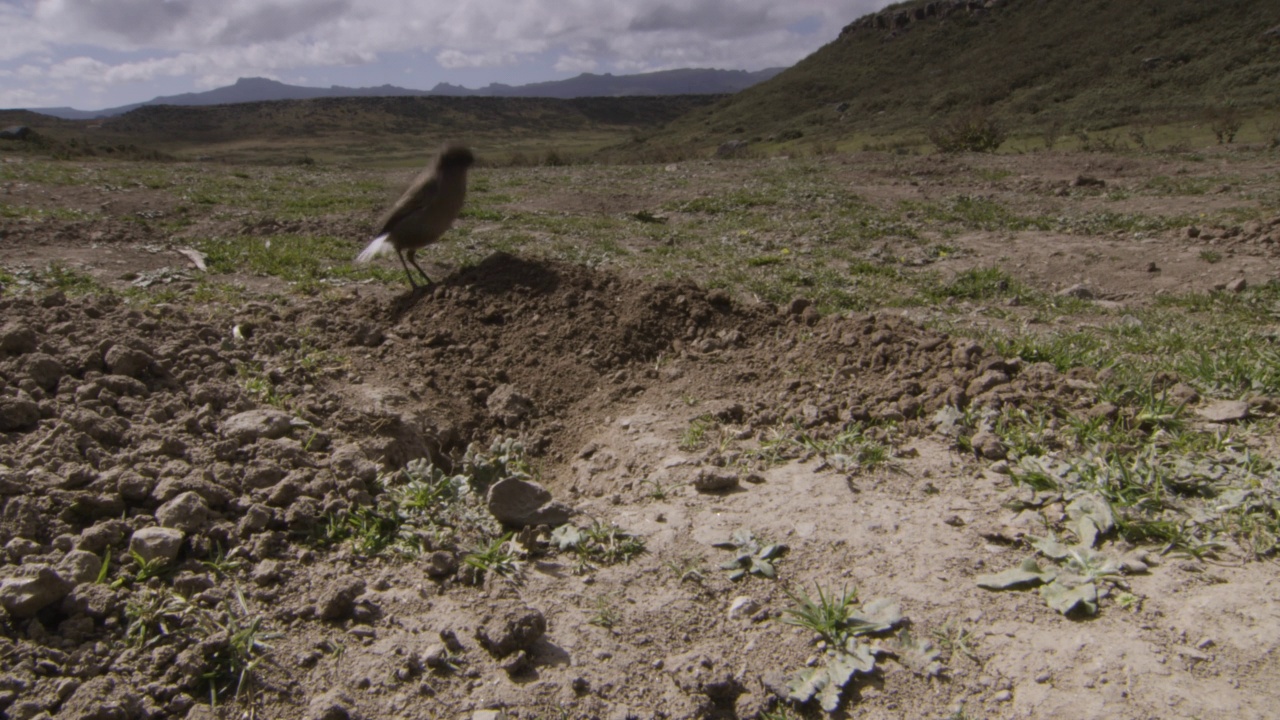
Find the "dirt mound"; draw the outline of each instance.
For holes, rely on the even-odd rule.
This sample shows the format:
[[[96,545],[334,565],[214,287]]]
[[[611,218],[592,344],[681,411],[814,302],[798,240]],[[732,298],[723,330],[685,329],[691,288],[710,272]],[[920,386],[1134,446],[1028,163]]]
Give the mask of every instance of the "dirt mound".
[[[445,469],[458,465],[468,444],[507,434],[523,442],[551,494],[569,500],[614,495],[659,472],[688,483],[706,480],[699,467],[725,465],[713,447],[671,473],[670,450],[634,453],[621,464],[598,464],[608,453],[592,445],[602,430],[639,405],[680,407],[734,427],[743,439],[793,427],[814,438],[830,438],[859,423],[911,436],[927,432],[931,415],[945,406],[1088,402],[1088,385],[1041,365],[1026,366],[888,314],[822,318],[802,299],[783,307],[738,304],[725,293],[688,284],[653,285],[578,266],[499,255],[443,280],[430,295],[285,301],[183,310],[174,306],[132,307],[113,296],[0,298],[0,532],[5,673],[0,678],[0,704],[11,717],[94,717],[89,701],[107,698],[128,717],[191,717],[248,666],[236,664],[249,617],[274,634],[272,662],[258,667],[252,700],[271,717],[391,716],[423,696],[434,696],[428,715],[479,707],[478,690],[507,677],[549,679],[503,701],[506,705],[575,702],[590,710],[623,700],[676,716],[733,715],[745,681],[682,682],[677,688],[646,680],[623,692],[616,677],[599,687],[556,654],[564,651],[538,636],[520,642],[516,659],[479,653],[470,638],[451,651],[428,648],[436,634],[501,633],[503,620],[483,611],[490,596],[506,597],[521,628],[532,622],[527,603],[555,606],[560,580],[524,597],[500,583],[471,588],[460,547],[404,563],[366,557],[344,545],[316,545],[328,522],[375,505],[384,490],[376,473],[424,456]],[[643,634],[677,643],[687,616]],[[559,627],[532,610],[552,641]],[[345,667],[340,650],[349,644],[360,648]]]

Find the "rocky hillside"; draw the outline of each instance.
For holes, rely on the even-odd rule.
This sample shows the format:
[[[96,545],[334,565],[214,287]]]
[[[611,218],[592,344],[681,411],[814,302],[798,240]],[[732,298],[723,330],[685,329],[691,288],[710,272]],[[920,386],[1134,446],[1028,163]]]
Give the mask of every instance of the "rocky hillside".
[[[1277,109],[1280,98],[1280,4],[1267,0],[1112,2],[1108,0],[933,0],[901,3],[853,21],[834,41],[778,76],[679,121],[664,134],[665,139],[715,144],[732,139],[838,138],[860,133],[887,134],[917,130],[956,114],[983,109],[1027,132],[1050,125],[1102,129],[1140,122],[1154,124],[1200,118],[1225,108],[1248,115]]]

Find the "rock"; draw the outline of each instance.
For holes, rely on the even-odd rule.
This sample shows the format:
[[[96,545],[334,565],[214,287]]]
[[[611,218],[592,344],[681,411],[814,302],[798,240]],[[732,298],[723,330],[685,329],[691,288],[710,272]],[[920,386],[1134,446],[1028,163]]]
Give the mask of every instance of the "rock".
[[[40,409],[38,404],[29,399],[4,396],[0,396],[0,432],[21,431],[35,429],[40,419]]]
[[[1105,187],[1106,183],[1103,179],[1083,175],[1079,175],[1071,184],[1075,187]]]
[[[740,487],[738,474],[732,471],[715,467],[700,467],[691,482],[696,491],[709,493],[716,492],[725,492]]]
[[[438,578],[452,576],[457,569],[457,561],[453,554],[442,550],[431,552],[427,559],[427,567],[426,571],[429,577]]]
[[[1091,288],[1084,284],[1076,284],[1057,292],[1057,296],[1069,297],[1086,300],[1094,300],[1095,294]]]
[[[21,564],[23,559],[29,555],[41,554],[46,548],[33,540],[21,537],[16,537],[5,544],[4,549],[5,553],[13,564]]]
[[[165,527],[149,527],[135,531],[130,540],[130,551],[137,554],[145,561],[150,562],[159,560],[171,564],[177,557],[182,545],[185,535],[181,530]]]
[[[751,617],[758,611],[760,607],[759,603],[752,598],[747,596],[740,596],[733,599],[728,611],[728,618],[732,620]]]
[[[491,486],[487,495],[488,510],[501,522],[508,525],[519,527],[544,524],[551,525],[559,525],[567,522],[572,513],[571,508],[553,499],[550,493],[538,483],[518,478],[506,478]]]
[[[272,559],[268,559],[260,562],[256,565],[251,573],[250,579],[256,584],[260,586],[266,586],[279,582],[283,576],[284,570],[284,566],[280,561]]]
[[[38,386],[47,391],[53,390],[66,371],[63,365],[58,360],[51,356],[43,353],[32,353],[27,356],[25,365],[26,373]]]
[[[971,439],[971,446],[975,454],[987,460],[1004,460],[1007,455],[1007,450],[1000,438],[989,430],[983,429],[974,434]]]
[[[965,394],[971,398],[975,398],[984,393],[994,388],[1009,383],[1009,376],[1005,373],[996,369],[992,369],[983,373],[978,377],[972,380],[965,389]]]
[[[82,550],[70,550],[58,564],[57,571],[60,576],[76,584],[93,582],[97,579],[102,567],[102,560],[95,554]]]
[[[1247,281],[1243,278],[1237,278],[1225,284],[1225,290],[1236,294],[1243,292],[1247,287]]]
[[[81,584],[75,587],[63,600],[60,608],[65,615],[72,616],[80,614],[86,615],[96,620],[100,620],[118,613],[121,605],[120,598],[117,590],[112,589],[109,585],[92,582]]]
[[[187,491],[176,496],[159,507],[156,511],[155,516],[160,525],[167,528],[175,528],[186,533],[191,533],[201,530],[207,525],[209,516],[209,507],[204,498],[195,492]]]
[[[1238,421],[1247,418],[1249,414],[1249,404],[1244,401],[1218,401],[1202,408],[1197,409],[1196,413],[1203,418],[1211,422],[1222,423]]]
[[[717,148],[715,157],[724,158],[734,157],[748,147],[748,141],[735,139],[720,144]]]
[[[12,355],[19,355],[35,351],[38,344],[38,337],[34,330],[26,325],[14,322],[5,324],[0,330],[0,352]]]
[[[514,387],[508,384],[498,386],[488,397],[486,403],[489,412],[504,425],[510,427],[515,425],[534,412],[534,406],[532,400],[516,391]]]
[[[503,710],[477,710],[472,713],[471,720],[508,720],[508,716]]]
[[[11,615],[17,618],[29,618],[48,606],[63,599],[75,587],[74,583],[63,578],[53,568],[46,565],[24,566],[20,570],[25,574],[15,577],[7,577],[0,581],[0,605]]]
[[[530,651],[534,645],[546,632],[546,617],[538,610],[519,603],[513,603],[506,606],[493,609],[493,614],[485,619],[475,630],[475,637],[481,646],[495,658],[503,658],[521,650]]]
[[[1188,405],[1196,403],[1200,400],[1200,395],[1193,387],[1185,383],[1177,383],[1167,391],[1167,395],[1168,399],[1180,405]]]
[[[147,716],[144,710],[142,696],[131,688],[127,682],[122,682],[110,676],[101,676],[89,679],[75,689],[59,710],[57,717],[61,720],[123,720]]]
[[[141,377],[150,369],[154,360],[145,352],[117,344],[112,346],[104,355],[104,362],[110,373],[135,378]]]
[[[285,412],[268,408],[259,408],[234,415],[223,422],[221,430],[223,436],[237,441],[243,444],[249,444],[263,438],[274,439],[287,435],[296,427],[305,427],[306,423]]]
[[[307,720],[349,720],[352,716],[350,707],[355,703],[350,697],[340,690],[333,689],[314,697],[309,704],[306,716]]]
[[[345,619],[351,615],[355,607],[355,601],[364,591],[366,586],[363,580],[355,578],[350,578],[337,581],[322,593],[316,607],[316,613],[321,620],[332,621],[337,621]]]

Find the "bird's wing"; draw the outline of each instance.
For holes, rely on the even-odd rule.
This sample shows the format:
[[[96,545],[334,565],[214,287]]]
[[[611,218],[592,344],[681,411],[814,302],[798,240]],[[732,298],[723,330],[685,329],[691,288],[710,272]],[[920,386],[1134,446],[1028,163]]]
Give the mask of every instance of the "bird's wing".
[[[408,215],[429,205],[439,193],[439,181],[433,169],[425,172],[410,186],[396,203],[388,212],[380,224],[378,235],[389,233],[393,227]]]

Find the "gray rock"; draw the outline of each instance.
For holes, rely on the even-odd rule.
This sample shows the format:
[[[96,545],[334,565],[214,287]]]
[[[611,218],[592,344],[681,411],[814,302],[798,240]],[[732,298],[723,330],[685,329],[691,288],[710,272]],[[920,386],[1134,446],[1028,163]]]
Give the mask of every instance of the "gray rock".
[[[181,530],[167,527],[149,527],[135,531],[130,540],[130,550],[146,561],[150,562],[160,560],[170,564],[176,559],[181,548],[185,535]]]
[[[38,337],[34,330],[23,324],[12,322],[5,324],[0,330],[0,352],[16,355],[32,352],[36,349],[38,342]]]
[[[427,559],[427,567],[426,571],[429,576],[438,578],[451,576],[457,569],[457,561],[455,557],[452,553],[441,550],[431,552]]]
[[[477,710],[472,713],[471,720],[508,720],[508,716],[503,710]]]
[[[58,360],[51,356],[43,353],[33,353],[26,356],[26,372],[36,384],[45,390],[51,390],[56,387],[59,381],[65,373],[65,368]]]
[[[30,399],[10,397],[0,397],[0,432],[8,432],[34,429],[38,424],[40,417],[39,405]]]
[[[352,716],[351,706],[355,703],[348,695],[340,690],[334,689],[316,696],[309,704],[306,720],[349,720]]]
[[[355,601],[365,590],[365,582],[357,578],[350,578],[337,581],[322,593],[316,607],[317,614],[321,620],[332,621],[342,620],[350,616],[355,607]]]
[[[692,486],[699,492],[723,492],[739,488],[739,477],[737,473],[717,467],[701,467],[691,481]]]
[[[993,369],[985,372],[970,382],[965,390],[965,394],[970,398],[974,398],[994,388],[1009,383],[1009,375],[999,370]]]
[[[20,564],[26,556],[39,554],[47,550],[44,546],[28,538],[17,537],[12,539],[4,545],[4,550],[10,561],[15,564]]]
[[[289,434],[294,427],[305,427],[305,423],[289,414],[275,409],[261,408],[240,413],[229,418],[222,424],[222,433],[224,437],[238,441],[242,444],[249,444],[262,438],[275,439]]]
[[[1247,418],[1249,414],[1249,404],[1244,401],[1218,401],[1196,410],[1197,414],[1206,420],[1213,422],[1222,423],[1238,421]]]
[[[1225,284],[1225,290],[1236,294],[1243,292],[1247,287],[1247,281],[1243,278],[1237,278]]]
[[[504,384],[495,389],[488,397],[486,403],[490,413],[507,427],[514,426],[534,412],[534,406],[532,400],[516,391],[514,387],[508,384]]]
[[[971,446],[975,454],[988,460],[1004,460],[1007,456],[1007,450],[1000,438],[988,430],[984,429],[974,434],[971,439]]]
[[[747,596],[738,596],[732,601],[728,611],[728,616],[730,620],[748,618],[755,614],[760,608],[759,603],[752,598]]]
[[[81,550],[96,554],[100,553],[109,547],[120,546],[125,538],[130,532],[128,524],[118,519],[111,519],[102,521],[82,531],[76,547]]]
[[[543,524],[558,525],[567,522],[572,513],[571,508],[553,499],[550,493],[538,483],[517,478],[506,478],[490,487],[487,496],[487,504],[490,512],[500,521],[508,525],[520,527]]]
[[[96,580],[102,567],[102,560],[95,554],[82,550],[70,550],[58,564],[57,569],[60,576],[77,584],[92,582]]]
[[[209,517],[209,507],[204,498],[196,492],[189,491],[181,493],[162,505],[156,510],[155,517],[162,527],[175,528],[186,533],[191,533],[201,530],[207,525]]]
[[[150,369],[154,360],[145,352],[117,344],[112,346],[105,354],[104,361],[110,373],[134,378],[141,377]]]
[[[22,567],[23,575],[0,580],[0,606],[17,618],[29,618],[48,606],[63,599],[76,585],[62,577],[51,567],[45,565]]]
[[[475,630],[475,637],[481,646],[495,658],[502,658],[522,650],[530,651],[534,645],[546,632],[546,617],[538,610],[518,602],[507,605],[491,608],[492,612]]]
[[[1094,300],[1095,294],[1091,288],[1084,284],[1076,284],[1059,291],[1057,295],[1064,297],[1069,297],[1086,300]]]
[[[60,608],[65,615],[72,616],[80,614],[86,615],[94,619],[99,620],[118,613],[121,607],[121,603],[118,591],[113,589],[108,585],[91,582],[81,584],[75,587],[63,600]]]

